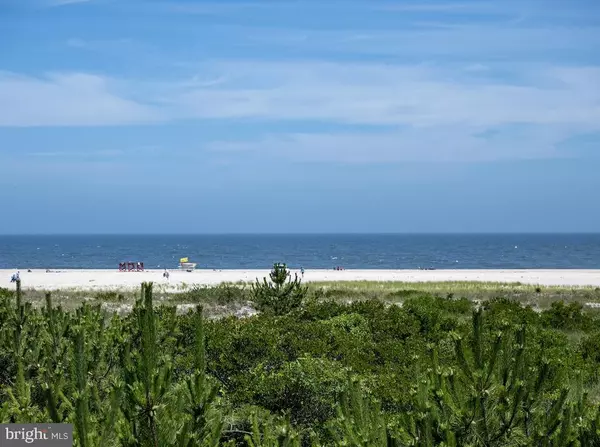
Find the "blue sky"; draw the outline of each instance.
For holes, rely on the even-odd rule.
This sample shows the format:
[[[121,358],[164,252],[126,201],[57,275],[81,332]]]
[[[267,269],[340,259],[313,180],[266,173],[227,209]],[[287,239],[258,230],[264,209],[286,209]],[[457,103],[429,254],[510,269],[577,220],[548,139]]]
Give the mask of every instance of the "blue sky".
[[[319,1],[49,0],[0,0],[0,233],[100,233],[409,232],[591,232],[600,231],[600,2],[593,0]]]

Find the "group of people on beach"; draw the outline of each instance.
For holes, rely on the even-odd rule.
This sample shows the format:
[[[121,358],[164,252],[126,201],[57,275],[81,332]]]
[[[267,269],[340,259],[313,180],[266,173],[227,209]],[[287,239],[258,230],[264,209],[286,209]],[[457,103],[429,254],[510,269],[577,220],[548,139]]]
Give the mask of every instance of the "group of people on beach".
[[[20,272],[18,271],[12,275],[10,281],[11,283],[16,282],[20,280]]]

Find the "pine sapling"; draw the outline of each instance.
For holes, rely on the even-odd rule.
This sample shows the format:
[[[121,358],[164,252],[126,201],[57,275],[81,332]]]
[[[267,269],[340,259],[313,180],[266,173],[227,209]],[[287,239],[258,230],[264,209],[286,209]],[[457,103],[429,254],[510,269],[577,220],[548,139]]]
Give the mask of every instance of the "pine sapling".
[[[269,312],[278,315],[284,315],[301,306],[308,293],[308,287],[301,285],[301,280],[296,273],[292,280],[291,274],[287,268],[286,264],[279,264],[275,263],[270,273],[270,282],[264,277],[262,282],[257,279],[256,282],[252,287],[252,293],[258,309],[263,312]]]

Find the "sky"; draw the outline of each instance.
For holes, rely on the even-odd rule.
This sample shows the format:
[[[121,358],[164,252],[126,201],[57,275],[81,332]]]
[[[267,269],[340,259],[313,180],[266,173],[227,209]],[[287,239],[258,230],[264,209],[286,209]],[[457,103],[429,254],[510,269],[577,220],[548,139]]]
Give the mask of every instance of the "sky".
[[[596,0],[395,0],[209,1],[161,0],[0,0],[0,234],[97,233],[301,233],[600,232],[600,3]]]

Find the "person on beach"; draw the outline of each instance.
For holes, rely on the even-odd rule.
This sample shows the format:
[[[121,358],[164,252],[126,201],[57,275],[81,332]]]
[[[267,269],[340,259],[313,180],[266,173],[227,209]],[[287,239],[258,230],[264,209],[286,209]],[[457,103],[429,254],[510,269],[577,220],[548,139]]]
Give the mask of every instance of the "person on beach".
[[[166,268],[163,274],[163,277],[167,279],[168,281],[169,277],[169,273]]]
[[[301,275],[302,279],[304,277],[304,273],[305,271],[303,267],[301,267]]]

